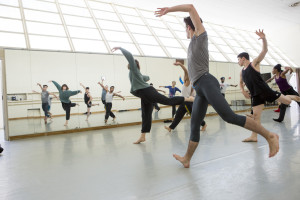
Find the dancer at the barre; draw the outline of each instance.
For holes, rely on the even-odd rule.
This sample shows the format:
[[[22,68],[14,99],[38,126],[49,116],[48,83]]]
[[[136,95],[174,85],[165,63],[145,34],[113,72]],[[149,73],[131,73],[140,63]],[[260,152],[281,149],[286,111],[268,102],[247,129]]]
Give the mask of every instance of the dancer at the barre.
[[[44,120],[45,124],[47,124],[47,120],[48,118],[52,119],[52,114],[48,111],[50,111],[49,108],[49,104],[51,104],[51,102],[49,102],[50,98],[50,95],[52,95],[56,97],[57,99],[58,97],[53,93],[51,93],[47,91],[48,87],[48,85],[43,85],[43,86],[39,83],[36,84],[40,87],[42,92],[41,93],[34,90],[33,91],[34,93],[41,94],[42,108],[42,109],[44,112]]]
[[[221,77],[220,80],[221,80],[220,85],[220,89],[223,96],[225,97],[225,95],[226,91],[229,86],[233,87],[237,87],[239,85],[234,85],[226,83],[225,82],[225,77]]]
[[[293,72],[292,68],[288,67],[287,66],[283,72],[281,69],[281,65],[279,64],[277,64],[273,69],[272,71],[273,77],[266,81],[267,83],[272,81],[274,78],[282,94],[287,95],[294,95],[299,96],[299,95],[288,82],[286,75],[289,72]],[[283,122],[286,110],[286,109],[288,105],[281,103],[280,106],[280,111],[279,118],[277,119],[273,119],[274,121],[279,122]],[[300,106],[300,102],[297,102],[299,106]]]
[[[158,103],[153,103],[153,105],[157,112],[160,110],[160,106],[159,108]],[[166,94],[166,92],[162,90],[158,89],[156,89],[157,91],[162,92],[165,94]],[[151,84],[149,85],[153,87],[153,83],[149,83]]]
[[[85,87],[81,82],[80,85],[84,88],[85,92],[84,97],[84,101],[87,106],[87,116],[86,121],[88,121],[88,119],[91,113],[90,110],[92,106],[96,106],[97,105],[99,106],[99,104],[95,104],[92,103],[93,97],[92,97],[90,92],[89,87]]]
[[[102,87],[102,88],[106,90],[105,107],[106,112],[105,117],[105,123],[106,125],[109,117],[109,116],[113,118],[113,121],[115,121],[116,117],[112,111],[111,112],[112,108],[112,104],[113,98],[115,96],[117,96],[123,99],[124,102],[125,98],[122,96],[116,93],[114,93],[114,86],[112,86],[111,85],[110,90],[104,88],[106,87],[100,82],[97,83]]]
[[[260,72],[260,63],[264,58],[268,50],[267,41],[264,32],[259,30],[255,32],[263,42],[263,48],[261,52],[257,58],[255,58],[251,63],[249,59],[249,54],[245,52],[238,54],[238,61],[239,65],[243,67],[240,74],[240,87],[244,96],[247,98],[250,98],[249,94],[244,91],[243,81],[245,83],[250,92],[252,100],[253,113],[253,117],[256,122],[260,123],[261,114],[263,110],[265,102],[272,102],[276,100],[284,104],[290,104],[292,100],[296,101],[300,101],[300,97],[293,95],[284,95],[276,91],[273,91],[268,85],[262,78]],[[253,131],[250,137],[242,141],[244,142],[257,142],[257,131]]]
[[[177,91],[181,93],[181,90],[174,86],[176,86],[176,81],[172,81],[172,85],[170,86],[158,86],[161,88],[168,88],[169,90],[169,98],[171,98],[175,97]],[[172,118],[173,118],[176,112],[176,105],[172,105]]]
[[[176,112],[175,117],[173,121],[170,126],[165,126],[165,130],[166,129],[170,132],[175,129],[180,122],[183,118],[186,113],[188,113],[190,116],[192,112],[193,102],[183,102],[179,107]],[[195,92],[192,86],[188,76],[188,71],[185,66],[181,63],[179,62],[174,63],[175,66],[180,66],[184,72],[184,79],[183,81],[180,76],[180,82],[182,81],[183,85],[182,90],[182,96],[187,97],[191,96],[195,96]],[[202,128],[201,131],[205,131],[207,126],[206,122],[203,120],[201,123]]]
[[[120,47],[116,47],[111,50],[114,52],[117,50],[121,50],[121,51],[127,60],[129,64],[128,63],[129,75],[129,79],[131,84],[131,88],[130,92],[135,96],[141,98],[142,118],[142,129],[140,138],[133,144],[138,144],[146,141],[146,133],[149,133],[151,129],[152,119],[153,103],[159,103],[165,105],[179,105],[186,101],[193,101],[193,97],[186,98],[182,97],[177,97],[169,98],[159,93],[156,89],[152,87],[146,82],[150,80],[149,76],[142,75],[140,71],[140,66],[138,61],[134,59],[131,53],[124,49]]]
[[[62,104],[62,108],[65,110],[66,114],[66,121],[64,125],[65,126],[67,126],[70,118],[71,107],[75,107],[76,105],[80,106],[78,105],[80,104],[72,103],[69,98],[72,96],[79,94],[77,93],[82,93],[82,91],[80,90],[73,91],[69,90],[69,88],[66,84],[60,85],[56,82],[51,80],[52,81],[48,81],[51,82],[55,85],[59,92],[59,97]]]
[[[219,83],[217,79],[209,73],[208,35],[202,23],[202,21],[193,5],[179,5],[179,6],[160,8],[155,12],[157,16],[162,16],[170,12],[188,12],[190,16],[183,19],[186,25],[187,38],[191,39],[188,51],[188,66],[189,78],[196,91],[196,96],[193,105],[193,109],[191,123],[191,135],[187,151],[184,157],[174,154],[175,159],[179,161],[186,167],[190,167],[190,161],[199,143],[200,137],[200,125],[204,118],[207,110],[208,105],[209,103],[226,122],[234,124],[259,133],[268,141],[270,149],[269,156],[271,157],[276,155],[279,150],[279,139],[278,135],[267,130],[259,123],[249,117],[235,114],[231,109],[221,92]]]

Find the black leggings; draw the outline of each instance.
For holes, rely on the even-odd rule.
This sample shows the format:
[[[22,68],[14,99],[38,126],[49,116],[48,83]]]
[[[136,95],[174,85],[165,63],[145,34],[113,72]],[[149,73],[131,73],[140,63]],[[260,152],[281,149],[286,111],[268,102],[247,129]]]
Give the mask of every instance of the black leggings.
[[[169,128],[173,130],[173,129],[177,128],[176,127],[180,122],[183,118],[187,111],[191,116],[193,103],[191,102],[185,102],[181,104],[177,110],[176,113],[175,117],[172,123],[169,127]],[[201,124],[201,126],[204,126],[205,125],[205,121],[203,120]]]
[[[113,118],[115,118],[115,114],[114,116],[113,112],[111,112],[112,107],[112,103],[107,103],[105,104],[106,110],[105,119],[106,121],[109,117],[109,116]]]
[[[288,105],[284,104],[280,104],[279,109],[280,107],[280,112],[278,120],[283,121],[285,116],[286,109]],[[294,95],[299,96],[299,95],[291,86],[291,88],[285,91],[282,91],[282,94],[287,95]],[[300,102],[297,102],[299,106],[300,106]]]
[[[179,105],[183,103],[184,101],[184,97],[178,97],[168,98],[165,96],[159,93],[152,87],[146,87],[148,88],[141,89],[134,92],[134,95],[140,98],[141,98],[142,118],[142,128],[141,132],[144,133],[150,132],[151,129],[152,119],[153,103],[159,103],[165,105]]]
[[[104,106],[104,109],[106,109],[106,101],[102,99],[102,102]]]
[[[204,75],[197,80],[194,84],[195,90],[197,95],[196,96],[193,105],[193,109],[191,121],[191,131],[190,140],[194,142],[199,142],[200,138],[200,125],[205,117],[208,105],[209,103],[213,107],[223,120],[229,123],[244,127],[246,122],[246,118],[247,117],[235,114],[231,109],[229,105],[220,91],[220,87],[217,79],[209,73],[205,73]]]
[[[160,108],[157,103],[153,103],[154,108],[158,111],[160,110]]]
[[[70,115],[71,107],[75,107],[76,105],[76,103],[70,103],[72,102],[68,103],[63,103],[62,101],[62,106],[63,108],[66,112],[66,120],[69,120],[70,119]]]

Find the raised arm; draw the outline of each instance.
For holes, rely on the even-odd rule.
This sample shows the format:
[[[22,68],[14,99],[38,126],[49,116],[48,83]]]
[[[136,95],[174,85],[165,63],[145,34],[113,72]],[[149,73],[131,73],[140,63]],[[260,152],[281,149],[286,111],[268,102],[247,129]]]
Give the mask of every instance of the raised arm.
[[[195,8],[192,4],[183,4],[185,5],[180,5],[172,7],[158,8],[159,9],[155,12],[155,16],[160,17],[167,14],[167,13],[174,12],[188,12],[195,27],[195,35],[198,36],[204,32],[205,32],[205,29],[198,14],[198,13]]]
[[[125,98],[123,96],[116,93],[113,93],[114,96],[117,96],[123,99],[124,102]]]
[[[112,50],[112,52],[115,52],[117,50],[121,50],[122,54],[124,55],[128,62],[130,66],[130,70],[133,71],[137,71],[138,69],[136,64],[134,58],[130,52],[123,48],[119,47],[114,47]]]
[[[59,92],[63,91],[61,90],[61,86],[55,81],[48,81],[51,82],[55,85]]]
[[[282,72],[281,72],[280,76],[284,78],[285,78],[285,75],[290,71],[291,74],[293,72],[292,68],[288,67],[285,67],[285,70]]]
[[[259,65],[260,63],[264,58],[268,51],[268,46],[265,34],[264,34],[263,30],[258,29],[260,30],[255,32],[257,33],[256,34],[259,36],[259,40],[262,40],[263,42],[263,46],[262,50],[258,56],[258,57],[254,59],[252,63],[254,67],[260,66]]]
[[[43,89],[40,83],[37,83],[37,84],[40,88],[42,90]]]
[[[77,93],[82,93],[82,91],[81,90],[77,90],[75,91],[70,91],[70,96],[73,96],[79,94]]]
[[[59,99],[59,97],[53,93],[51,92],[52,93],[49,92],[50,95],[52,95],[57,99]]]
[[[80,84],[83,88],[85,91],[86,88],[81,82]]]
[[[275,77],[277,75],[274,75],[274,76],[267,80],[266,83],[268,83],[272,81]]]
[[[184,84],[185,86],[189,86],[190,85],[190,81],[188,75],[188,71],[185,66],[181,63],[179,62],[174,63],[175,66],[180,66],[184,72]]]
[[[33,93],[39,94],[41,93],[34,90],[32,90]]]
[[[103,80],[102,83],[100,82],[97,83],[104,89],[102,90],[105,90],[108,92],[107,88],[106,90],[105,88],[103,84]]]
[[[245,98],[249,99],[250,97],[250,96],[244,89],[244,84],[242,76],[242,70],[240,73],[240,88],[242,92],[242,93],[245,97]]]
[[[179,81],[183,86],[184,83],[180,75],[179,80]]]

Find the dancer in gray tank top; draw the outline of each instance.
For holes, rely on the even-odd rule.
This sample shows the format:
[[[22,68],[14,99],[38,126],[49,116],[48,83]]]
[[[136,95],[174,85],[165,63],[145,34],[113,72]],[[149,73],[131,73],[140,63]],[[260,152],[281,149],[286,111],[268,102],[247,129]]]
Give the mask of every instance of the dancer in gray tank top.
[[[270,149],[269,157],[275,156],[279,150],[279,139],[278,135],[267,130],[260,124],[251,118],[235,114],[230,108],[230,107],[220,91],[220,86],[217,79],[209,73],[208,36],[201,19],[193,5],[179,5],[179,6],[160,8],[154,13],[159,17],[165,15],[170,12],[188,12],[190,16],[185,18],[184,20],[186,27],[187,38],[191,40],[188,50],[188,71],[190,80],[196,91],[196,96],[193,105],[193,109],[191,123],[191,134],[188,148],[186,154],[182,157],[178,155],[174,154],[174,158],[182,163],[187,169],[190,165],[190,161],[199,143],[200,137],[200,125],[204,118],[207,110],[208,104],[210,104],[222,118],[225,121],[259,133],[268,141]]]

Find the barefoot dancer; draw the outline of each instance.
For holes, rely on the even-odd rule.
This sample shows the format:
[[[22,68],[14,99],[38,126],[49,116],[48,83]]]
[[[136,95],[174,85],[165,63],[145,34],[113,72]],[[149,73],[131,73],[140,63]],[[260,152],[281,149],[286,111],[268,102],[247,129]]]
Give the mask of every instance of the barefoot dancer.
[[[45,116],[44,119],[45,125],[47,122],[47,118],[52,118],[51,113],[49,111],[49,104],[51,104],[51,102],[49,102],[50,95],[52,95],[56,97],[56,98],[58,97],[54,94],[47,91],[48,87],[47,85],[43,85],[43,88],[42,85],[39,83],[36,84],[41,88],[42,92],[40,93],[36,91],[33,90],[34,93],[41,94],[42,108],[44,112]]]
[[[291,74],[293,72],[292,68],[288,67],[284,69],[286,70],[284,71],[281,70],[281,66],[282,65],[278,64],[275,66],[274,67],[272,72],[274,75],[273,77],[266,81],[267,83],[272,81],[274,78],[282,94],[287,95],[294,95],[299,96],[299,95],[288,82],[287,79],[286,75],[290,70]],[[287,106],[289,106],[283,103],[281,104],[280,105],[280,114],[278,119],[272,119],[277,122],[282,122],[284,119],[285,114]],[[297,102],[299,106],[300,106],[300,102]]]
[[[100,104],[92,104],[92,99],[93,99],[90,93],[89,88],[90,87],[85,87],[81,82],[80,85],[84,88],[85,92],[84,97],[84,101],[87,106],[87,116],[86,121],[88,121],[88,119],[91,113],[90,110],[92,106],[96,106],[96,105],[100,106],[98,105]]]
[[[116,47],[111,50],[114,52],[120,49],[125,57],[129,63],[128,65],[129,73],[129,77],[131,85],[131,93],[135,96],[141,98],[142,118],[142,129],[140,138],[133,144],[138,144],[142,142],[145,142],[146,138],[145,137],[146,133],[150,132],[151,129],[152,119],[153,103],[157,102],[164,105],[179,105],[185,101],[193,101],[193,97],[186,98],[182,97],[178,97],[168,98],[161,94],[154,88],[147,83],[146,82],[150,80],[149,76],[145,76],[141,74],[140,70],[140,66],[138,61],[134,59],[131,53],[124,49],[119,47]]]
[[[72,103],[69,98],[72,96],[79,94],[77,93],[82,93],[82,91],[80,90],[74,91],[70,91],[67,85],[65,84],[64,83],[61,87],[57,82],[53,81],[48,81],[51,82],[55,85],[59,92],[59,97],[62,104],[63,109],[66,111],[66,121],[64,125],[65,126],[69,125],[68,124],[69,118],[70,120],[70,115],[71,107],[74,107],[80,104]]]
[[[113,120],[114,122],[116,118],[113,112],[111,111],[112,107],[112,101],[114,96],[117,96],[123,99],[124,102],[125,98],[122,96],[116,93],[114,93],[114,86],[111,86],[109,91],[106,89],[105,88],[105,87],[102,83],[98,82],[98,83],[101,87],[106,90],[105,108],[106,109],[105,120],[105,124],[107,124],[107,119],[108,121],[109,116],[113,118]]]
[[[180,122],[183,118],[187,111],[191,116],[192,110],[193,102],[183,102],[179,107],[176,112],[175,117],[172,123],[169,127],[165,126],[165,130],[166,129],[170,132],[176,128],[176,127]],[[184,73],[184,77],[182,91],[182,96],[186,97],[193,96],[195,96],[193,94],[195,93],[193,89],[188,76],[188,72],[186,68],[182,63],[178,62],[174,63],[175,66],[179,66],[183,69]],[[203,120],[201,124],[202,128],[201,131],[205,131],[207,126],[207,125],[204,120]]]
[[[188,148],[184,158],[174,154],[174,157],[184,165],[184,167],[189,167],[191,159],[199,143],[200,137],[200,125],[204,118],[207,110],[208,102],[226,122],[234,124],[259,133],[268,141],[270,149],[269,156],[272,157],[278,152],[279,148],[278,135],[270,132],[263,127],[256,121],[249,117],[238,115],[233,112],[220,91],[220,86],[218,80],[208,72],[209,68],[208,39],[207,33],[197,12],[193,5],[178,5],[180,6],[161,8],[155,12],[158,17],[162,16],[170,12],[175,12],[179,11],[184,12],[188,12],[191,16],[185,18],[187,37],[191,40],[188,50],[188,62],[189,78],[195,89],[197,94],[194,101],[191,123],[191,134]]]
[[[272,102],[276,100],[284,104],[290,104],[292,100],[296,101],[300,101],[300,97],[293,95],[288,95],[286,96],[278,92],[272,90],[265,82],[261,77],[260,72],[260,63],[264,58],[268,50],[266,37],[263,31],[264,30],[260,31],[260,30],[255,32],[260,38],[263,42],[263,48],[261,52],[258,57],[251,62],[249,60],[249,54],[245,52],[238,55],[238,62],[240,66],[243,66],[243,69],[240,74],[240,83],[241,89],[245,97],[249,99],[249,94],[245,91],[242,82],[246,82],[245,83],[251,94],[253,101],[252,105],[253,107],[253,114],[254,120],[260,123],[261,114],[264,107],[265,101]],[[257,132],[253,131],[251,136],[242,142],[257,142]]]
[[[177,81],[172,81],[172,86],[158,86],[161,88],[168,88],[169,90],[169,98],[171,98],[175,97],[177,91],[181,93],[181,90],[176,87],[175,88],[176,82]],[[173,118],[176,112],[176,105],[173,105],[172,108],[172,118]]]

